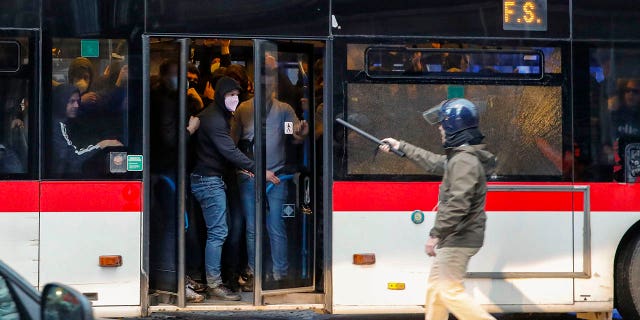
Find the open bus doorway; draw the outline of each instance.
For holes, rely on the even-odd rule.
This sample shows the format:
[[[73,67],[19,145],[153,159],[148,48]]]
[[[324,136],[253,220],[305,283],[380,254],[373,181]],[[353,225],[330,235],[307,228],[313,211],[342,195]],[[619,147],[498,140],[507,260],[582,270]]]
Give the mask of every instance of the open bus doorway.
[[[149,234],[149,305],[203,306],[322,303],[321,286],[322,270],[317,270],[317,233],[322,217],[317,199],[322,199],[318,176],[322,172],[321,133],[322,113],[321,101],[322,89],[313,92],[321,82],[315,74],[322,75],[321,62],[324,42],[291,43],[267,42],[273,46],[256,57],[256,41],[243,39],[194,38],[190,39],[158,38],[148,38],[148,92],[150,165],[148,214]],[[241,299],[221,299],[206,291],[207,274],[205,260],[207,229],[201,206],[191,192],[190,175],[197,166],[196,141],[200,134],[190,128],[190,117],[205,117],[207,108],[213,107],[216,83],[223,76],[234,78],[240,85],[239,105],[232,120],[233,139],[240,150],[258,164],[254,178],[247,179],[235,167],[224,175],[228,213],[226,217],[227,235],[223,245],[220,268],[224,286]],[[296,140],[291,129],[299,130],[301,123],[305,123],[304,138]],[[268,169],[279,178],[278,185],[264,180]],[[273,105],[285,111],[271,113]],[[306,295],[290,295],[301,291],[311,293]],[[264,107],[254,111],[254,102]],[[279,136],[277,149],[272,139]],[[276,190],[281,197],[272,197]],[[274,89],[267,93],[269,84]],[[252,121],[256,115],[261,121]],[[285,271],[277,275],[274,270]],[[180,146],[181,138],[185,146]]]

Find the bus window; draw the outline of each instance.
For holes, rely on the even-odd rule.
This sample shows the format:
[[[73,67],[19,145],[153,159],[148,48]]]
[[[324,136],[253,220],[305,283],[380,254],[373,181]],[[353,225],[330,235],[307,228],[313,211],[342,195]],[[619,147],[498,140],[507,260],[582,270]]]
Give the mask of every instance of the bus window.
[[[538,80],[543,77],[543,52],[538,50],[498,50],[476,49],[429,49],[381,46],[371,46],[366,49],[365,57],[367,66],[366,72],[369,77],[376,78],[414,78],[429,79],[438,78],[493,79],[521,79]]]
[[[32,86],[29,62],[29,51],[28,39],[23,38],[0,39],[0,87],[0,101],[2,101],[2,111],[0,115],[0,162],[0,175],[12,179],[17,178],[16,174],[23,174],[28,172],[29,166],[29,161],[30,121],[29,105],[31,97]]]
[[[45,135],[46,143],[45,178],[70,178],[93,179],[126,177],[128,148],[130,140],[128,92],[128,47],[125,40],[103,40],[53,39],[52,48],[52,81],[51,98],[45,108],[45,124],[49,133]]]
[[[585,103],[575,103],[575,126],[577,146],[576,159],[576,179],[580,181],[614,181],[622,182],[626,181],[624,170],[625,149],[627,145],[640,142],[640,65],[638,61],[640,57],[640,49],[603,47],[597,48],[593,47],[579,51],[583,56],[589,59],[579,59],[584,77],[578,79],[584,87],[589,88],[587,97],[586,90],[576,90],[576,101]]]
[[[545,179],[560,180],[564,171],[562,160],[562,149],[561,86],[473,85],[463,85],[459,86],[422,84],[349,84],[347,88],[347,120],[378,137],[396,137],[429,150],[442,150],[438,129],[427,124],[421,116],[421,112],[439,103],[453,91],[463,92],[465,98],[475,103],[480,110],[481,128],[489,150],[498,157],[497,177],[504,180]],[[374,154],[375,146],[356,134],[349,133],[347,137],[347,174],[352,175],[419,175],[425,172],[409,160],[400,162],[391,156]]]
[[[410,51],[419,51],[426,50],[432,53],[421,55],[421,69],[424,71],[437,72],[447,70],[442,68],[451,63],[441,54],[437,54],[434,49],[452,49],[477,50],[481,49],[486,50],[493,50],[536,51],[542,52],[544,59],[544,73],[549,74],[560,74],[562,65],[561,62],[561,49],[557,47],[515,47],[480,45],[471,43],[431,42],[426,43],[418,43],[405,45],[404,48],[410,48]],[[369,44],[359,44],[351,43],[347,45],[347,70],[354,71],[361,71],[365,70],[365,56],[367,49],[376,47]],[[480,59],[477,57],[465,57],[467,63],[473,61],[485,63],[492,62],[499,62],[499,60],[489,61],[492,55]],[[502,63],[494,66],[498,70],[503,71],[507,70],[504,64],[513,62],[502,59]],[[481,64],[471,65],[470,70],[476,72],[482,69]],[[510,67],[509,71],[520,71],[518,70],[513,70],[519,66],[517,65]]]

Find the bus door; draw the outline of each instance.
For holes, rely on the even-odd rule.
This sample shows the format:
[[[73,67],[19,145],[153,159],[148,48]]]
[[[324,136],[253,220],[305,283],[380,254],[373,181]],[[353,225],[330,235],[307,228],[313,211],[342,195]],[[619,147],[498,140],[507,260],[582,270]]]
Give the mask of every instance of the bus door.
[[[311,292],[316,290],[315,246],[316,212],[316,169],[315,137],[314,60],[315,46],[321,50],[324,46],[319,40],[312,44],[241,39],[224,40],[213,37],[181,38],[144,37],[146,103],[147,135],[150,175],[146,176],[145,184],[149,186],[146,219],[148,234],[150,304],[173,304],[180,307],[197,303],[212,305],[282,304],[319,303],[321,294],[309,294],[303,298],[287,295],[293,292]],[[205,296],[206,300],[197,301],[188,297],[189,278],[203,284],[207,281],[204,269],[207,232],[201,206],[190,191],[188,175],[194,168],[188,157],[194,146],[185,127],[190,116],[215,107],[211,91],[222,74],[236,79],[242,88],[231,126],[231,136],[236,139],[238,149],[257,162],[255,175],[235,169],[225,173],[223,177],[227,202],[227,235],[222,249],[221,270],[223,282],[241,296],[240,301],[222,301],[213,296]],[[177,132],[169,136],[176,148],[169,148],[165,132]],[[176,96],[165,96],[166,91],[187,92]],[[202,103],[195,101],[191,88],[195,88]],[[267,169],[272,175],[269,181],[265,180]],[[191,77],[198,75],[197,83]]]
[[[12,267],[34,286],[38,286],[39,214],[39,191],[37,157],[38,153],[37,142],[38,77],[39,59],[37,54],[38,32],[30,30],[0,30],[0,98],[1,104],[0,123],[0,225],[5,226],[0,236],[0,259]]]
[[[191,39],[153,38],[144,37],[144,73],[146,82],[144,86],[146,90],[145,99],[147,126],[146,149],[148,168],[145,183],[149,188],[148,211],[145,225],[148,229],[148,260],[150,300],[151,305],[162,303],[185,307],[185,283],[186,253],[185,238],[189,225],[190,217],[195,216],[187,206],[188,186],[187,181],[187,145],[188,133],[183,124],[187,121],[186,95],[180,95],[176,93],[187,91],[186,71]],[[190,260],[195,263],[201,255]]]
[[[263,303],[298,303],[302,301],[288,301],[286,293],[297,292],[311,292],[315,290],[315,261],[317,208],[315,204],[316,168],[322,164],[315,164],[315,123],[323,119],[316,119],[313,84],[314,76],[314,44],[259,40],[255,40],[256,52],[254,114],[259,121],[255,121],[255,156],[257,167],[256,173],[255,212],[256,231],[255,262],[255,300]],[[271,302],[269,297],[277,294],[281,299]]]

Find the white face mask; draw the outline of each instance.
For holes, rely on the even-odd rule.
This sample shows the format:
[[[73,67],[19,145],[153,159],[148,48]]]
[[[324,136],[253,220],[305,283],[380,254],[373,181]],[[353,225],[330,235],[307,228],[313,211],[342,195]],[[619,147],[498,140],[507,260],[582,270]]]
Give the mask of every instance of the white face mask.
[[[233,95],[231,96],[225,97],[225,105],[228,111],[229,110],[231,112],[235,112],[236,109],[239,102],[239,98],[237,95]]]

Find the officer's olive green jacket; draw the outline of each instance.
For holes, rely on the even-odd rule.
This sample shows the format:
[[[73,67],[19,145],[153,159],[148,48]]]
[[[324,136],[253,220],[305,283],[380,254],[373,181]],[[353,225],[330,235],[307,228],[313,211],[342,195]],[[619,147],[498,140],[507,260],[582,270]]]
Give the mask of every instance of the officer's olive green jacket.
[[[486,179],[487,174],[492,172],[495,165],[495,156],[484,149],[485,145],[465,145],[447,150],[447,155],[438,155],[405,142],[401,140],[399,149],[406,153],[407,157],[432,174],[443,175],[443,179],[439,189],[439,201],[435,224],[429,233],[431,237],[440,239],[438,247],[455,247],[478,248],[483,245],[486,215],[484,210],[487,190]]]

